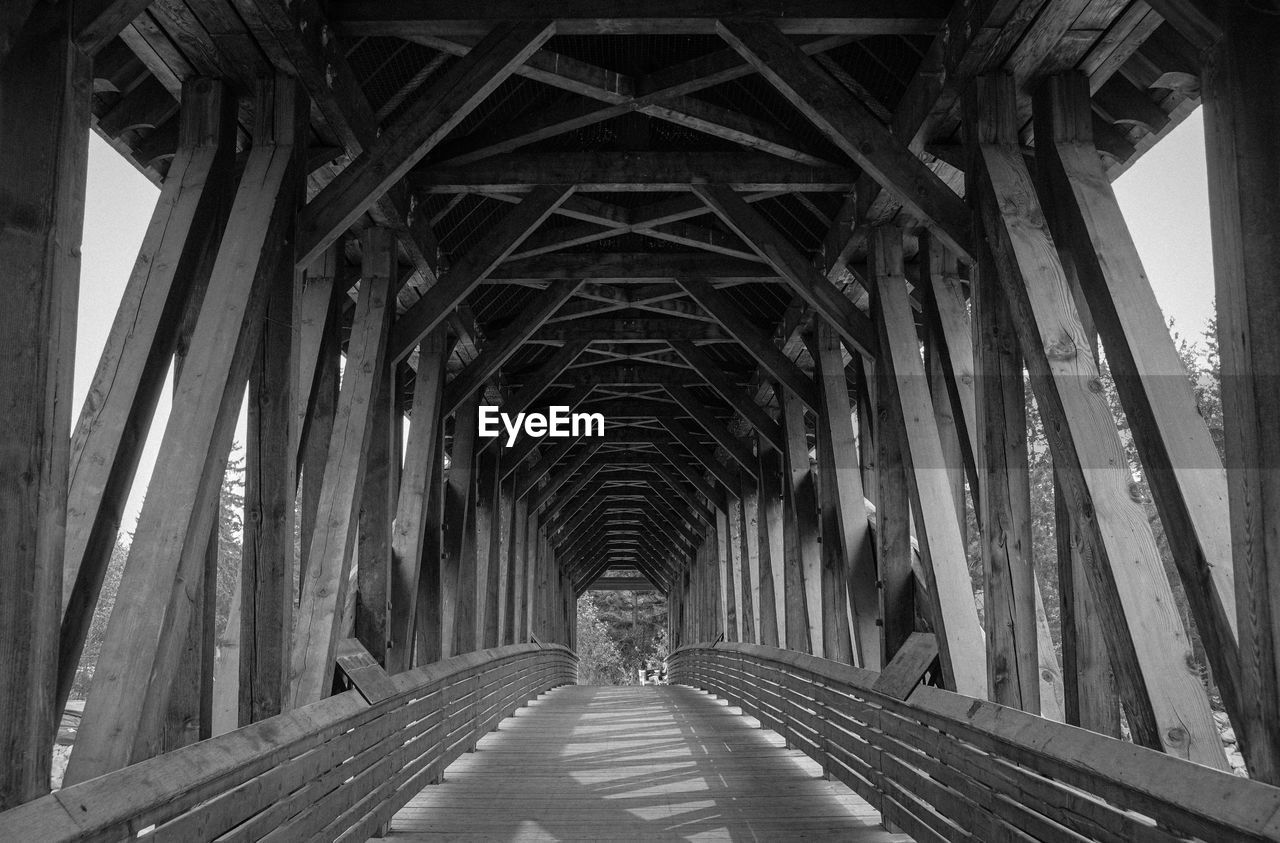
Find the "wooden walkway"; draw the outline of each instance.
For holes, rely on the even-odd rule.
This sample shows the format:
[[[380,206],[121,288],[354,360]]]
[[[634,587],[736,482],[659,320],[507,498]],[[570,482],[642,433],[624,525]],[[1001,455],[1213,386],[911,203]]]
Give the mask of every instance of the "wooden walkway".
[[[543,696],[480,741],[477,752],[465,755],[447,769],[444,783],[427,787],[395,816],[388,839],[395,842],[433,840],[773,840],[828,839],[857,843],[910,841],[906,835],[888,833],[879,826],[879,813],[844,785],[823,779],[820,767],[798,751],[786,749],[782,738],[703,692],[685,687],[615,687],[565,686]]]

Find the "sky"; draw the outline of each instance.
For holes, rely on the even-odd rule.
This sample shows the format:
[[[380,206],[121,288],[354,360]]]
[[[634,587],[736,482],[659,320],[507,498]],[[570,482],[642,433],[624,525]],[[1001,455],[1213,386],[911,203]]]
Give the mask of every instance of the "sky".
[[[1213,283],[1202,114],[1198,109],[1148,152],[1114,183],[1114,188],[1161,307],[1183,335],[1198,342],[1212,309]],[[91,135],[82,259],[81,288],[74,390],[77,413],[86,393],[156,201],[159,190],[96,135]],[[132,530],[168,414],[172,384],[166,385],[123,522],[125,530]],[[236,442],[244,443],[243,407]]]

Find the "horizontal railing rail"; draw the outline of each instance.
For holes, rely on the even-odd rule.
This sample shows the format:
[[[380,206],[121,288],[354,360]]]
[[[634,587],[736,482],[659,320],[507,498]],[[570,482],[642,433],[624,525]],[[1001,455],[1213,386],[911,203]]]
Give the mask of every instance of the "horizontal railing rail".
[[[355,689],[52,793],[0,814],[0,840],[111,841],[138,838],[163,841],[364,841],[423,787],[438,779],[445,767],[520,706],[549,689],[576,681],[577,655],[561,645],[518,644],[461,655],[390,677],[398,693],[371,705]]]
[[[670,681],[706,690],[762,721],[882,811],[883,817],[920,841],[982,841],[1017,840],[1079,841],[1280,840],[1280,788],[1238,777],[1158,752],[991,702],[921,685],[904,701],[873,690],[878,673],[791,651],[744,643],[693,644],[673,652],[668,661]]]

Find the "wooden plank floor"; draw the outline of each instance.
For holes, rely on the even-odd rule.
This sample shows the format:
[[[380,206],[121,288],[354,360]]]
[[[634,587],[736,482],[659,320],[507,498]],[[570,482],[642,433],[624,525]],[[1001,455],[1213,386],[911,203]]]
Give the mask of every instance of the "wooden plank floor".
[[[880,829],[878,812],[844,785],[823,779],[820,767],[797,750],[786,750],[782,738],[705,693],[683,687],[624,687],[568,686],[550,692],[517,713],[446,770],[445,782],[425,788],[393,820],[388,841],[489,840],[776,840],[827,839],[857,843],[909,841],[907,836]]]

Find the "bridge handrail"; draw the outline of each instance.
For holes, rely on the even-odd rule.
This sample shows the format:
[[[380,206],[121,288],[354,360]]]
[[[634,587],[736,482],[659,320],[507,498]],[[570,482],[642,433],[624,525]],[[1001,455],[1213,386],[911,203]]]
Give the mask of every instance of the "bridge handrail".
[[[883,816],[920,840],[976,840],[1017,839],[1138,841],[1205,840],[1280,840],[1280,789],[988,701],[921,685],[904,701],[873,690],[879,673],[791,651],[751,643],[687,644],[668,657],[670,682],[702,688],[723,698],[776,731],[881,810]]]
[[[151,828],[147,840],[299,840],[319,836],[329,840],[363,841],[425,785],[436,779],[448,764],[522,704],[548,689],[575,682],[577,655],[562,645],[517,644],[465,654],[390,677],[398,693],[371,705],[355,689],[63,789],[0,814],[0,840],[123,840]]]

